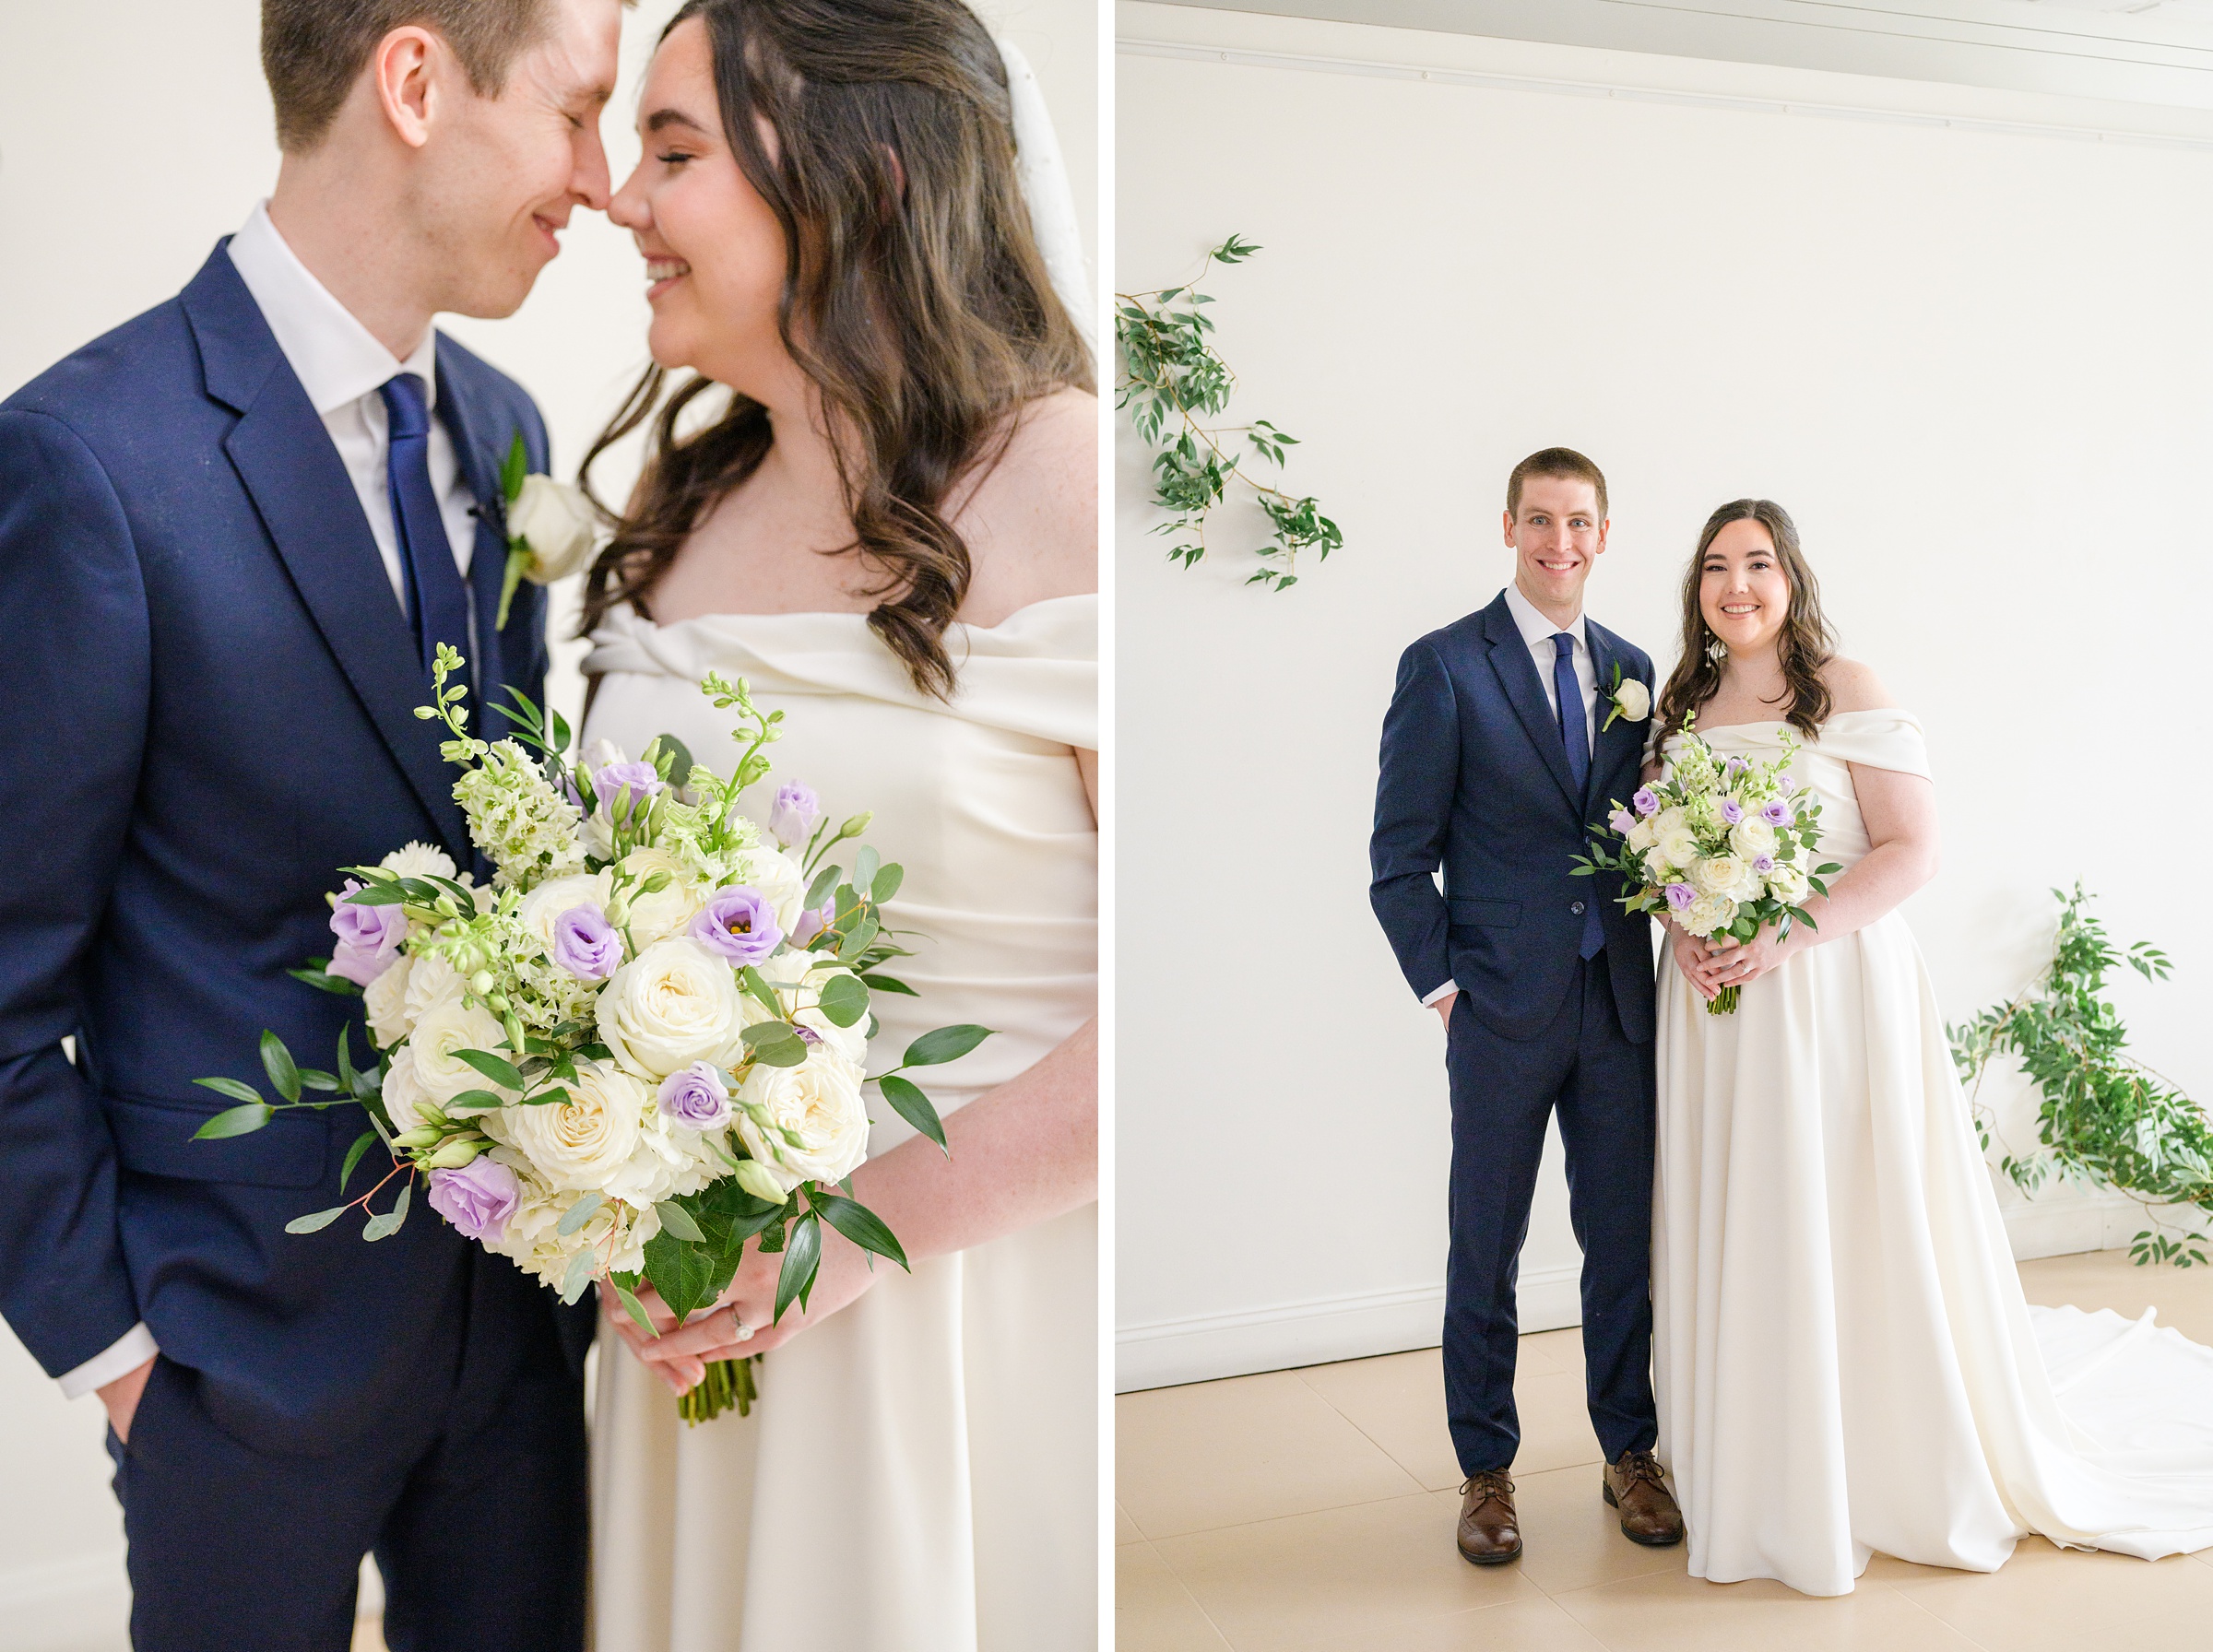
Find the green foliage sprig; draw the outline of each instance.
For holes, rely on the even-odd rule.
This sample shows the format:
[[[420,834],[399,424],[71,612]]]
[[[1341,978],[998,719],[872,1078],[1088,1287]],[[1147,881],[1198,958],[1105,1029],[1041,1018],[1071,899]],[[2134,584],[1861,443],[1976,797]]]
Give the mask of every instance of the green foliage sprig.
[[[1153,531],[1177,537],[1167,555],[1188,569],[1205,556],[1207,518],[1236,482],[1246,487],[1273,526],[1271,540],[1256,551],[1262,566],[1244,582],[1285,590],[1296,583],[1298,552],[1312,548],[1322,560],[1343,542],[1340,530],[1310,496],[1296,497],[1252,476],[1240,464],[1248,443],[1254,460],[1283,468],[1285,449],[1298,440],[1264,419],[1236,426],[1209,426],[1201,422],[1225,411],[1237,379],[1209,341],[1214,324],[1202,309],[1215,301],[1189,284],[1144,293],[1117,293],[1116,330],[1121,362],[1116,407],[1128,409],[1137,432],[1154,451],[1154,504],[1172,517]],[[1262,249],[1234,235],[1209,252],[1203,266],[1237,264]]]
[[[2033,1191],[2052,1172],[2113,1187],[2144,1205],[2155,1226],[2136,1233],[2130,1251],[2136,1264],[2167,1260],[2184,1267],[2207,1261],[2203,1233],[2169,1229],[2153,1207],[2188,1204],[2213,1212],[2213,1132],[2202,1109],[2172,1083],[2125,1053],[2126,1031],[2103,992],[2107,974],[2124,963],[2148,980],[2166,980],[2172,966],[2165,953],[2143,941],[2119,950],[2087,907],[2089,898],[2078,881],[2072,893],[2053,891],[2062,907],[2051,964],[2021,995],[1949,1030],[1952,1047],[1986,1152],[1991,1141],[1989,1114],[1977,1099],[1981,1080],[1994,1056],[2011,1054],[2042,1093],[2038,1129],[2043,1150],[2024,1157],[2004,1154],[2000,1167],[2023,1191]]]

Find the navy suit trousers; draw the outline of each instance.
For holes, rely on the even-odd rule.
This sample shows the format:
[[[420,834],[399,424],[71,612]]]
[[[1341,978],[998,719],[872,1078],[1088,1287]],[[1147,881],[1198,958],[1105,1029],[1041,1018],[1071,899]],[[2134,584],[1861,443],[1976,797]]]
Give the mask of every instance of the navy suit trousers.
[[[373,1551],[386,1586],[385,1640],[394,1652],[580,1652],[585,1644],[587,1476],[582,1384],[538,1296],[545,1289],[505,1258],[470,1248],[453,1314],[413,1370],[418,1380],[364,1429],[314,1457],[254,1448],[226,1431],[210,1409],[200,1375],[163,1356],[157,1359],[125,1446],[108,1434],[128,1541],[136,1652],[344,1652],[351,1645],[360,1562]]]
[[[1650,1238],[1655,1126],[1651,1046],[1631,1043],[1623,1032],[1603,957],[1577,962],[1575,980],[1549,1027],[1527,1041],[1504,1038],[1483,1024],[1463,990],[1451,1009],[1448,1047],[1453,1142],[1443,1361],[1450,1429],[1463,1474],[1510,1468],[1521,1438],[1513,1392],[1518,1333],[1515,1283],[1549,1115],[1556,1112],[1564,1148],[1573,1229],[1585,1256],[1580,1277],[1589,1415],[1607,1459],[1656,1444],[1656,1414],[1651,1381]]]

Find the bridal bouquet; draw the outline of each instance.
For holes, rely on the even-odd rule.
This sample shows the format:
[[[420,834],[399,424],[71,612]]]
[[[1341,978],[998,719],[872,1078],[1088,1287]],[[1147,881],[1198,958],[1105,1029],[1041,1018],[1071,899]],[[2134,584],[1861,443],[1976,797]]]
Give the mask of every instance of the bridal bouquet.
[[[1818,800],[1798,787],[1788,773],[1797,747],[1786,729],[1781,756],[1764,764],[1734,756],[1722,761],[1695,731],[1695,714],[1687,717],[1671,757],[1655,783],[1639,789],[1627,808],[1614,802],[1606,829],[1592,829],[1619,847],[1595,843],[1589,856],[1578,858],[1574,875],[1619,874],[1629,892],[1618,898],[1628,911],[1666,910],[1684,931],[1705,938],[1727,933],[1746,943],[1769,923],[1783,936],[1794,921],[1816,926],[1801,904],[1813,893],[1828,894],[1823,879],[1841,868],[1834,863],[1809,867],[1820,838]],[[1741,990],[1732,984],[1708,1003],[1709,1013],[1734,1013]]]
[[[744,684],[709,674],[702,690],[738,719],[744,753],[728,778],[711,773],[666,735],[632,760],[601,741],[572,765],[566,721],[515,692],[515,737],[490,744],[469,734],[457,653],[440,646],[432,704],[417,712],[451,730],[442,752],[465,771],[454,792],[494,877],[479,886],[441,850],[414,843],[348,875],[332,900],[335,954],[291,974],[324,990],[363,996],[374,1058],[358,1068],[342,1032],[334,1073],[301,1068],[275,1033],[264,1032],[260,1055],[278,1102],[228,1077],[196,1080],[238,1103],[196,1131],[212,1139],[260,1129],[279,1110],[361,1103],[371,1124],[344,1159],[339,1191],[380,1142],[392,1168],[361,1197],[288,1223],[288,1232],[314,1233],[358,1206],[372,1242],[399,1230],[420,1181],[431,1208],[460,1232],[551,1285],[567,1303],[602,1280],[650,1335],[654,1328],[635,1292],[648,1280],[680,1319],[716,1302],[750,1242],[780,1257],[775,1316],[809,1297],[826,1223],[862,1248],[905,1267],[897,1238],[848,1192],[868,1144],[865,1084],[943,1150],[936,1109],[903,1071],[957,1059],[990,1035],[977,1025],[942,1027],[916,1040],[889,1072],[865,1077],[872,992],[912,993],[879,967],[904,954],[882,916],[903,872],[860,846],[848,871],[830,856],[870,825],[865,813],[831,831],[810,788],[785,784],[765,829],[736,812],[736,797],[765,776],[783,713],[757,711]],[[750,1361],[718,1361],[679,1406],[692,1422],[753,1399]],[[372,1203],[396,1180],[388,1209]]]

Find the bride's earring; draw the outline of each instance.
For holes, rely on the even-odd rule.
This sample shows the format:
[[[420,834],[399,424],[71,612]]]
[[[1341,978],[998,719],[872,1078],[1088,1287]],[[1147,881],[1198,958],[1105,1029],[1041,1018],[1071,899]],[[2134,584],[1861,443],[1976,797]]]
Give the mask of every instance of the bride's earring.
[[[1728,646],[1717,636],[1710,634],[1710,638],[1706,647],[1706,653],[1710,660],[1718,664],[1725,661],[1729,655]]]

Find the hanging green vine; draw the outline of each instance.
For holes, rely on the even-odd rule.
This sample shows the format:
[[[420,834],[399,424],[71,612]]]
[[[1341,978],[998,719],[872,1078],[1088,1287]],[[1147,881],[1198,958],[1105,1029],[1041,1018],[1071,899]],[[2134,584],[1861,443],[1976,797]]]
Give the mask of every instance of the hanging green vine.
[[[2071,894],[2053,890],[2062,908],[2051,964],[2043,975],[2010,1003],[1987,1009],[1972,1021],[1949,1029],[1952,1046],[1986,1151],[1991,1144],[1990,1115],[1977,1099],[1981,1079],[1995,1056],[2013,1055],[2042,1094],[2038,1127],[2043,1150],[2020,1158],[2006,1153],[2000,1166],[2023,1191],[2033,1191],[2052,1172],[2113,1187],[2144,1204],[2155,1226],[2137,1233],[2130,1247],[2135,1262],[2206,1263],[2205,1234],[2182,1229],[2172,1236],[2153,1206],[2191,1205],[2213,1213],[2213,1134],[2204,1112],[2175,1085],[2124,1052],[2127,1034],[2113,1006],[2103,996],[2105,976],[2124,962],[2149,980],[2165,980],[2172,967],[2165,953],[2143,941],[2119,950],[2087,908],[2089,898],[2079,882]]]
[[[1249,442],[1254,461],[1283,468],[1285,448],[1297,440],[1263,419],[1237,426],[1207,426],[1201,421],[1225,412],[1237,380],[1208,341],[1214,324],[1202,309],[1214,300],[1189,285],[1140,293],[1117,293],[1116,332],[1121,364],[1116,406],[1129,410],[1136,431],[1154,451],[1154,503],[1173,518],[1153,531],[1178,537],[1167,556],[1189,569],[1205,556],[1207,518],[1236,482],[1249,489],[1272,525],[1272,537],[1256,552],[1263,566],[1244,582],[1287,589],[1297,582],[1296,561],[1299,551],[1312,548],[1321,560],[1343,543],[1341,532],[1311,496],[1298,497],[1256,478],[1240,466],[1241,454]],[[1212,264],[1235,265],[1262,249],[1234,235],[1208,254],[1200,275]]]

